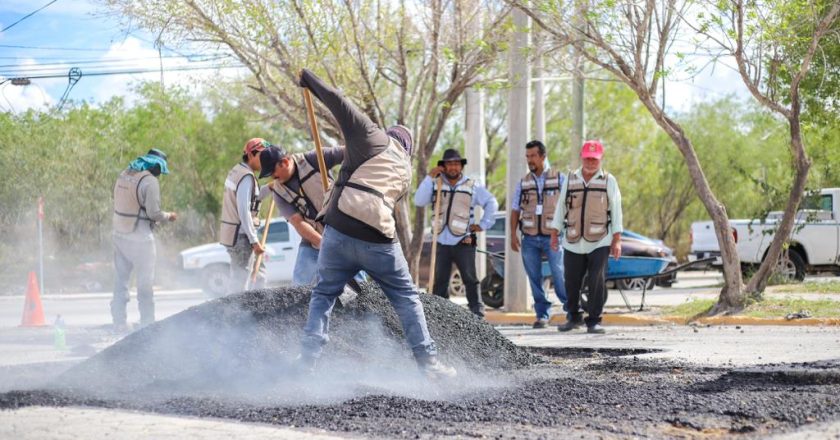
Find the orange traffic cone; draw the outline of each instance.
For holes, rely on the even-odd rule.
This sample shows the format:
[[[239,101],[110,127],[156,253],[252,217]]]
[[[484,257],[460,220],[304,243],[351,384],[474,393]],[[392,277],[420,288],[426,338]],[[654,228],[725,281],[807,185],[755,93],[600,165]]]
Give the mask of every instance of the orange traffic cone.
[[[29,273],[28,287],[26,294],[21,326],[26,327],[45,326],[46,324],[45,318],[41,301],[37,277],[34,271]]]

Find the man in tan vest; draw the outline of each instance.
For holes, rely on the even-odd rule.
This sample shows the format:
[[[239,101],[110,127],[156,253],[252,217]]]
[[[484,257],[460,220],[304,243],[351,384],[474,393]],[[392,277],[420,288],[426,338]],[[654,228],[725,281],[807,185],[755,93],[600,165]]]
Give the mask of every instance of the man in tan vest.
[[[158,176],[169,173],[166,155],[158,149],[151,149],[147,154],[137,158],[119,175],[114,188],[113,240],[114,248],[114,264],[116,272],[114,292],[110,307],[115,332],[123,332],[129,330],[126,311],[129,298],[129,281],[133,270],[136,276],[138,306],[140,314],[140,325],[145,326],[155,321],[155,313],[153,295],[153,286],[155,270],[156,249],[153,231],[156,224],[175,221],[177,217],[175,213],[162,211],[160,207],[160,191]]]
[[[288,154],[280,147],[271,146],[261,153],[260,158],[262,166],[260,177],[274,176],[273,184],[269,187],[279,212],[292,225],[301,237],[301,241],[293,273],[293,284],[298,285],[313,285],[317,277],[317,262],[324,229],[324,224],[316,219],[325,201],[325,194],[315,152]],[[342,162],[344,158],[344,147],[332,147],[323,150],[326,168],[329,170]],[[332,175],[328,172],[328,183],[333,181]]]
[[[511,247],[514,252],[521,252],[523,265],[530,284],[536,317],[533,328],[540,329],[547,327],[549,321],[552,304],[549,300],[543,286],[543,255],[547,259],[554,286],[555,292],[569,318],[563,268],[563,250],[550,248],[550,234],[554,231],[551,225],[556,205],[560,199],[560,189],[566,176],[551,169],[547,159],[546,146],[539,140],[532,140],[525,145],[525,153],[529,172],[518,184],[511,202],[510,228],[511,232]],[[518,229],[522,234],[521,242],[517,234]]]
[[[551,245],[554,250],[560,247],[558,231],[564,231],[563,241],[566,288],[568,299],[568,307],[572,315],[566,323],[558,327],[558,331],[569,331],[578,327],[585,321],[588,333],[600,334],[606,332],[600,324],[606,295],[605,272],[609,256],[619,259],[621,255],[621,234],[623,230],[623,221],[620,192],[615,177],[601,169],[604,148],[600,140],[585,141],[581,151],[582,166],[569,176],[562,189],[552,223]],[[580,291],[583,280],[588,272],[588,285],[587,317],[583,320],[583,314],[577,311],[580,303]]]
[[[265,251],[256,230],[260,223],[258,215],[260,203],[258,199],[260,186],[254,173],[261,170],[260,153],[270,144],[261,138],[254,138],[247,141],[243,149],[242,161],[230,170],[224,184],[219,242],[225,246],[230,257],[230,273],[228,288],[228,293],[237,293],[246,288],[249,284],[254,258]],[[252,288],[262,288],[265,283],[265,265],[261,263],[254,283],[249,286]]]
[[[438,233],[434,272],[435,271],[433,294],[449,299],[448,293],[452,264],[457,267],[464,285],[470,311],[480,318],[484,318],[483,305],[478,293],[479,282],[476,272],[476,233],[491,228],[499,205],[494,196],[481,184],[463,175],[462,171],[467,162],[455,149],[446,149],[442,158],[421,183],[414,197],[415,206],[436,205],[438,178],[442,173],[441,201],[438,205],[440,212],[432,215],[440,220],[433,226]],[[481,206],[484,211],[480,222],[474,219],[473,210],[474,206]]]
[[[318,261],[318,281],[312,293],[302,344],[302,351],[297,365],[300,370],[312,373],[328,339],[330,315],[338,297],[355,274],[363,270],[379,284],[400,320],[408,344],[421,371],[431,378],[453,377],[457,372],[438,360],[436,346],[429,332],[418,292],[411,279],[396,233],[394,207],[408,192],[412,173],[410,159],[413,141],[411,131],[400,124],[384,131],[341,93],[307,70],[302,70],[298,85],[308,88],[329,110],[339,125],[346,145],[340,172],[321,213],[325,224]]]

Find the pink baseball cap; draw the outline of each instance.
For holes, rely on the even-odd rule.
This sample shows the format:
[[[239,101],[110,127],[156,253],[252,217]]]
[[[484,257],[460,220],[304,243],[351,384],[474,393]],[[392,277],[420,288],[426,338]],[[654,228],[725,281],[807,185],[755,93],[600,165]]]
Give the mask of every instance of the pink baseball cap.
[[[267,143],[264,139],[260,138],[251,138],[245,145],[243,149],[243,153],[249,155],[253,152],[262,152],[266,147]]]
[[[582,159],[590,158],[594,158],[599,160],[602,159],[604,152],[604,148],[601,142],[597,140],[589,140],[584,143],[580,155]]]

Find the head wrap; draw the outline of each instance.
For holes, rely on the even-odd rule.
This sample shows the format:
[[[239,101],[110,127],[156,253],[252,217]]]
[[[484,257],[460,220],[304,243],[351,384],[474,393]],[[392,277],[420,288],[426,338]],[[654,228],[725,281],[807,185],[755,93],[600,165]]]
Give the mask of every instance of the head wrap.
[[[161,174],[167,174],[169,173],[167,164],[166,155],[161,151],[157,149],[151,149],[148,153],[135,159],[129,164],[129,168],[135,171],[145,171],[151,168],[155,165],[159,165],[161,170]]]

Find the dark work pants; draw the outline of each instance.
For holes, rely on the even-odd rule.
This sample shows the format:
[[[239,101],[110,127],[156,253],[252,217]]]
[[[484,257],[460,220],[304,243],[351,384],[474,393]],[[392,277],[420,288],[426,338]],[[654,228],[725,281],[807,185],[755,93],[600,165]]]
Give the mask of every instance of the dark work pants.
[[[460,273],[465,287],[468,306],[471,312],[483,318],[483,304],[480,299],[478,291],[479,283],[476,273],[476,247],[467,245],[443,245],[438,242],[436,251],[435,274],[435,280],[432,292],[437,296],[449,298],[448,290],[451,273],[451,268],[453,261]]]
[[[585,321],[587,326],[592,326],[601,322],[601,317],[606,299],[605,271],[609,256],[609,246],[598,248],[588,254],[577,254],[566,250],[564,254],[565,284],[568,301],[568,310],[578,312],[572,312],[572,320],[580,322],[582,317],[580,310],[581,287],[585,276],[588,272],[588,298],[586,310],[587,314]]]

